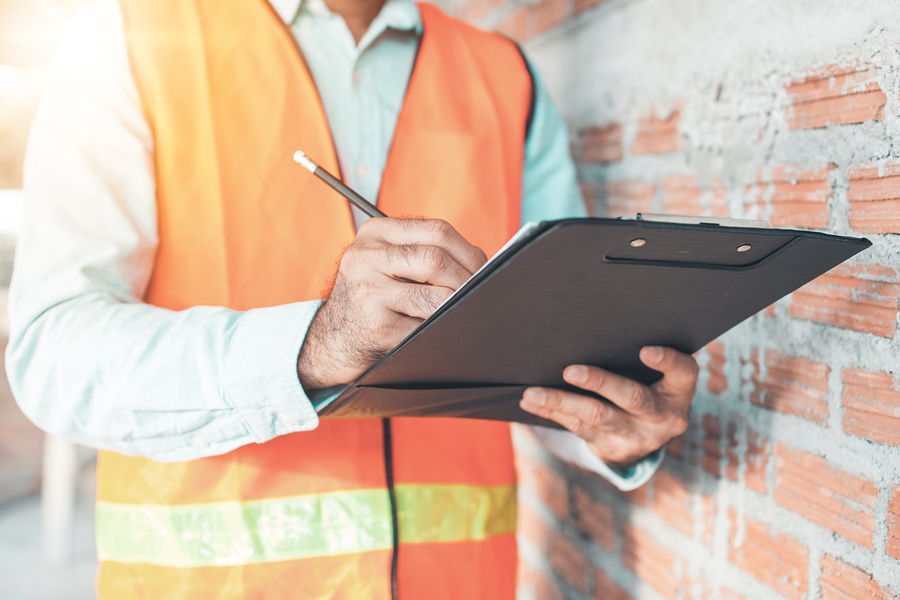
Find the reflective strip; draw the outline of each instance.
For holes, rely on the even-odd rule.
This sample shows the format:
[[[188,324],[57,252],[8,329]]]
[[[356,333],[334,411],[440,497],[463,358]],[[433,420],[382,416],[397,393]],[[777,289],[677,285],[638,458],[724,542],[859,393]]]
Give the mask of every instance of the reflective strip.
[[[97,503],[97,546],[99,559],[128,563],[145,563],[173,567],[220,566],[289,560],[387,549],[391,547],[390,507],[386,489],[339,492],[246,502],[226,502],[174,506]],[[483,539],[516,530],[516,486],[487,487],[454,485],[398,485],[396,489],[402,543],[448,542]]]

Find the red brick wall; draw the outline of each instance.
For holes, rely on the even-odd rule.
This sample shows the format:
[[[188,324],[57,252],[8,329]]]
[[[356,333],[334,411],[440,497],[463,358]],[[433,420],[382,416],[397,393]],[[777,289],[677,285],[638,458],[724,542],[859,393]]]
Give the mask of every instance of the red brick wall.
[[[591,214],[614,217],[653,212],[766,219],[774,226],[870,237],[874,247],[776,303],[697,353],[703,371],[688,431],[670,444],[660,472],[644,488],[623,494],[598,477],[555,460],[526,433],[517,432],[521,481],[521,596],[525,599],[672,600],[888,599],[900,594],[900,337],[897,332],[900,268],[900,109],[900,15],[884,0],[853,4],[826,0],[818,13],[773,0],[748,3],[707,0],[471,0],[458,7],[462,16],[519,40],[536,65],[569,126],[583,197]]]

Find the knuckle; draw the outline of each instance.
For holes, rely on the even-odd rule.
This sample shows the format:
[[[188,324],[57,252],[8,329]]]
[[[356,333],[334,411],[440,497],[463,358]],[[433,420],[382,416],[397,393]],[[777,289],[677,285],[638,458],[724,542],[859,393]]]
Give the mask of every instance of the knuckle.
[[[439,273],[443,271],[445,267],[445,256],[443,251],[436,246],[424,246],[421,251],[421,258],[422,265],[427,272],[432,273]]]
[[[434,295],[429,292],[428,286],[415,285],[410,290],[408,300],[417,312],[424,314],[430,314],[437,306]]]
[[[595,401],[591,403],[585,422],[592,428],[601,428],[605,423],[607,419],[607,407],[600,401]]]
[[[366,237],[377,235],[381,231],[383,231],[384,227],[389,225],[390,219],[378,218],[370,218],[360,225],[357,232],[357,237],[361,236]]]
[[[395,245],[391,245],[387,247],[387,253],[392,260],[409,264],[412,258],[417,252],[417,247],[407,244],[399,244]]]
[[[341,267],[351,264],[357,261],[361,252],[363,252],[361,244],[355,243],[348,246],[341,256],[340,263]]]
[[[633,385],[629,385],[625,394],[623,401],[630,409],[639,409],[643,407],[647,400],[647,393],[645,387],[639,384],[635,383]]]
[[[452,234],[452,226],[446,221],[439,219],[433,219],[428,221],[429,237],[436,244],[442,244],[448,242]]]

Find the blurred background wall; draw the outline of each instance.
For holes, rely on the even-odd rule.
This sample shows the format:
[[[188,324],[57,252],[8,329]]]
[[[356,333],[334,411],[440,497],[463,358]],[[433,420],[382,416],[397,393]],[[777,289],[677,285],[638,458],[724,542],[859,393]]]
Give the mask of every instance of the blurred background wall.
[[[703,371],[688,433],[671,443],[662,470],[649,485],[633,493],[619,494],[599,479],[554,461],[526,439],[521,441],[523,597],[546,599],[846,599],[895,598],[900,589],[900,341],[897,331],[900,256],[900,4],[879,0],[568,0],[463,0],[451,4],[457,15],[520,40],[541,73],[570,128],[585,203],[593,214],[615,217],[640,211],[769,219],[773,226],[811,229],[871,238],[874,247],[742,324],[698,354]]]
[[[71,515],[56,533],[55,548],[47,555],[48,546],[42,547],[41,505],[40,498],[45,437],[19,410],[10,392],[4,369],[0,366],[0,598],[12,600],[80,599],[93,597],[93,575],[95,568],[92,525],[93,485],[93,452],[72,447],[57,440],[49,440],[49,447],[65,460],[57,466],[71,472],[65,474],[70,485]],[[5,351],[8,335],[6,301],[13,261],[15,238],[21,218],[22,202],[22,168],[26,139],[52,55],[68,21],[81,0],[0,0],[0,350]]]

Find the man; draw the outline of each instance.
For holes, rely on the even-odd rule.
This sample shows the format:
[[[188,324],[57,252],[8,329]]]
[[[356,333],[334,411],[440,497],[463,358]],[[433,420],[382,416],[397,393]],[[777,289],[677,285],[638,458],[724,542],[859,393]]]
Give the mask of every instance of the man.
[[[98,460],[98,594],[103,598],[513,598],[515,580],[515,480],[508,424],[450,419],[318,420],[310,401],[357,377],[425,318],[515,232],[520,222],[581,214],[564,127],[515,46],[408,0],[286,0],[269,5],[261,0],[93,0],[82,8],[62,46],[33,129],[25,173],[28,204],[11,295],[12,331],[7,360],[13,390],[26,413],[48,431],[108,450]],[[536,429],[559,456],[602,473],[623,489],[642,484],[660,461],[660,446],[683,431],[698,372],[693,358],[664,348],[644,348],[641,359],[665,375],[652,389],[590,366],[570,366],[565,380],[609,399],[611,403],[557,390],[528,389],[522,408],[557,421],[580,436]],[[423,215],[429,219],[363,219],[290,159],[299,148],[394,216]],[[332,290],[323,292],[340,259]]]

